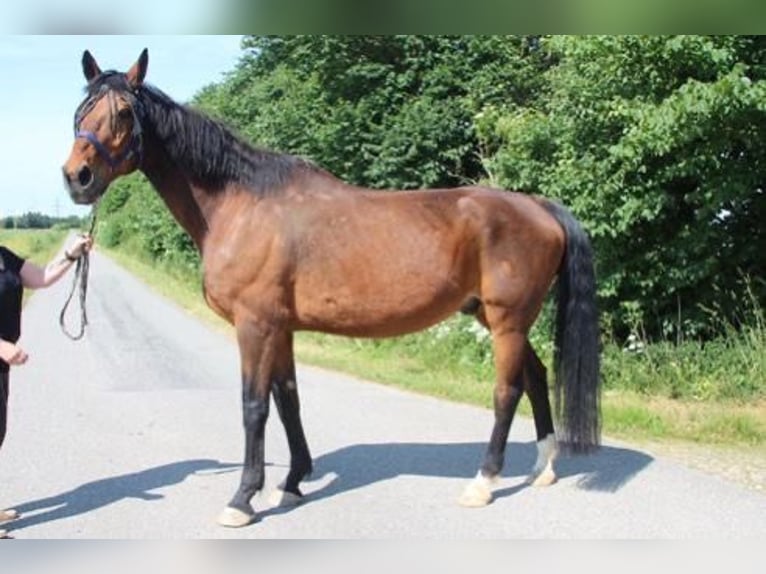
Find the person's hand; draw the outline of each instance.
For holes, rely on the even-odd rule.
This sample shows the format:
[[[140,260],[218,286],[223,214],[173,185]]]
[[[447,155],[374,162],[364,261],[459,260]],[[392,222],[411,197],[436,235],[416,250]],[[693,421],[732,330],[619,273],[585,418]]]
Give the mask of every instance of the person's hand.
[[[76,259],[82,256],[82,254],[90,250],[92,246],[93,242],[92,236],[88,234],[80,234],[75,239],[68,249],[65,252],[70,259]]]
[[[15,344],[3,340],[0,344],[0,357],[7,363],[14,366],[26,363],[28,359],[28,355],[22,348]]]

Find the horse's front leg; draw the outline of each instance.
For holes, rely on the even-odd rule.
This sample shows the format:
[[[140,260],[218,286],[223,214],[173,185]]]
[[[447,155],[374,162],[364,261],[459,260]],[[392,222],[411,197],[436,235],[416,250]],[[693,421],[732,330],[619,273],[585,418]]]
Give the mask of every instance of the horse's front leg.
[[[219,524],[229,527],[242,527],[255,521],[255,513],[250,502],[253,496],[262,489],[265,477],[264,445],[265,437],[265,428],[269,412],[270,391],[275,368],[279,364],[280,342],[283,333],[269,324],[253,320],[235,322],[241,358],[243,423],[245,432],[245,445],[244,464],[239,488],[230,502],[220,515],[218,519]]]

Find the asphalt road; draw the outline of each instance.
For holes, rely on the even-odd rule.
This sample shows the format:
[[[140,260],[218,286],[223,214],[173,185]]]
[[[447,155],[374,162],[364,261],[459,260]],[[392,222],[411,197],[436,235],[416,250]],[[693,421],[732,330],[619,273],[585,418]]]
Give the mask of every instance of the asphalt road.
[[[298,372],[305,428],[315,461],[315,473],[304,485],[305,503],[288,511],[270,508],[264,494],[254,500],[260,521],[242,529],[224,529],[214,521],[237,487],[243,448],[237,349],[232,338],[194,320],[107,259],[95,252],[91,262],[88,309],[91,324],[84,340],[72,343],[59,330],[57,317],[69,286],[70,276],[49,290],[35,293],[25,309],[22,342],[31,360],[12,372],[9,434],[0,456],[0,505],[23,510],[24,516],[9,527],[16,538],[164,538],[420,538],[443,539],[502,538],[741,538],[766,536],[766,495],[645,453],[635,447],[609,440],[596,455],[559,460],[559,483],[549,488],[527,488],[523,482],[536,457],[532,422],[518,417],[512,429],[504,475],[497,487],[495,502],[483,509],[465,509],[455,503],[463,487],[477,471],[491,427],[490,411],[419,396],[316,368],[300,367]],[[274,408],[267,429],[267,492],[283,478],[289,458],[281,426]]]

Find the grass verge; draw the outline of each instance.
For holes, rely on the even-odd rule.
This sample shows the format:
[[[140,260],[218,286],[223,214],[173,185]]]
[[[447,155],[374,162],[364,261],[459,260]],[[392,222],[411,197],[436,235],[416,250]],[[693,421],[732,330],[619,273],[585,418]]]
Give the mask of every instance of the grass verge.
[[[69,231],[62,229],[28,230],[11,230],[1,229],[0,234],[0,244],[10,249],[18,255],[41,265],[45,264],[56,254]]]
[[[722,445],[762,448],[766,443],[766,401],[759,399],[748,401],[729,399],[681,399],[635,391],[629,388],[607,388],[602,395],[603,430],[608,436],[630,441],[682,441],[699,444]],[[428,355],[417,356],[410,345],[394,342],[378,347],[371,341],[362,341],[302,332],[296,339],[296,356],[303,362],[350,373],[364,378],[395,385],[413,391],[490,408],[492,399],[492,369],[470,367],[445,356],[440,361]],[[519,408],[520,414],[531,415],[531,409],[524,399]],[[631,378],[626,372],[622,377]]]

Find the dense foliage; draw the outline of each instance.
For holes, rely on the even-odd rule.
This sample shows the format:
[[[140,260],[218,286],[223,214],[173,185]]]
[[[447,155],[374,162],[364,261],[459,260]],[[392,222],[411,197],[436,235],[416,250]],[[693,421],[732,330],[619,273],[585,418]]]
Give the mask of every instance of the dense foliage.
[[[607,332],[621,340],[638,329],[653,337],[675,339],[719,334],[721,325],[739,325],[745,289],[761,308],[766,298],[763,271],[766,267],[766,197],[766,39],[746,36],[577,37],[461,36],[251,36],[244,39],[242,60],[224,81],[204,88],[192,103],[226,122],[258,146],[306,156],[349,182],[379,188],[440,187],[482,182],[558,198],[575,212],[592,236],[597,257],[601,304]],[[193,268],[198,261],[191,244],[145,181],[134,176],[116,183],[102,203],[104,239],[113,244],[131,239],[157,259],[173,259]]]
[[[529,106],[491,111],[479,129],[498,144],[492,162],[501,183],[560,198],[578,214],[592,235],[597,251],[603,306],[619,326],[640,319],[653,334],[696,335],[722,317],[735,322],[747,277],[751,279],[762,303],[766,294],[762,271],[766,268],[766,196],[766,42],[763,38],[686,36],[682,37],[561,37],[546,41],[546,47],[559,63],[547,73],[546,92]]]
[[[53,227],[70,228],[80,227],[83,223],[83,218],[75,216],[60,217],[56,217],[37,212],[27,212],[19,216],[7,216],[3,218],[0,227],[7,229],[48,229]]]

